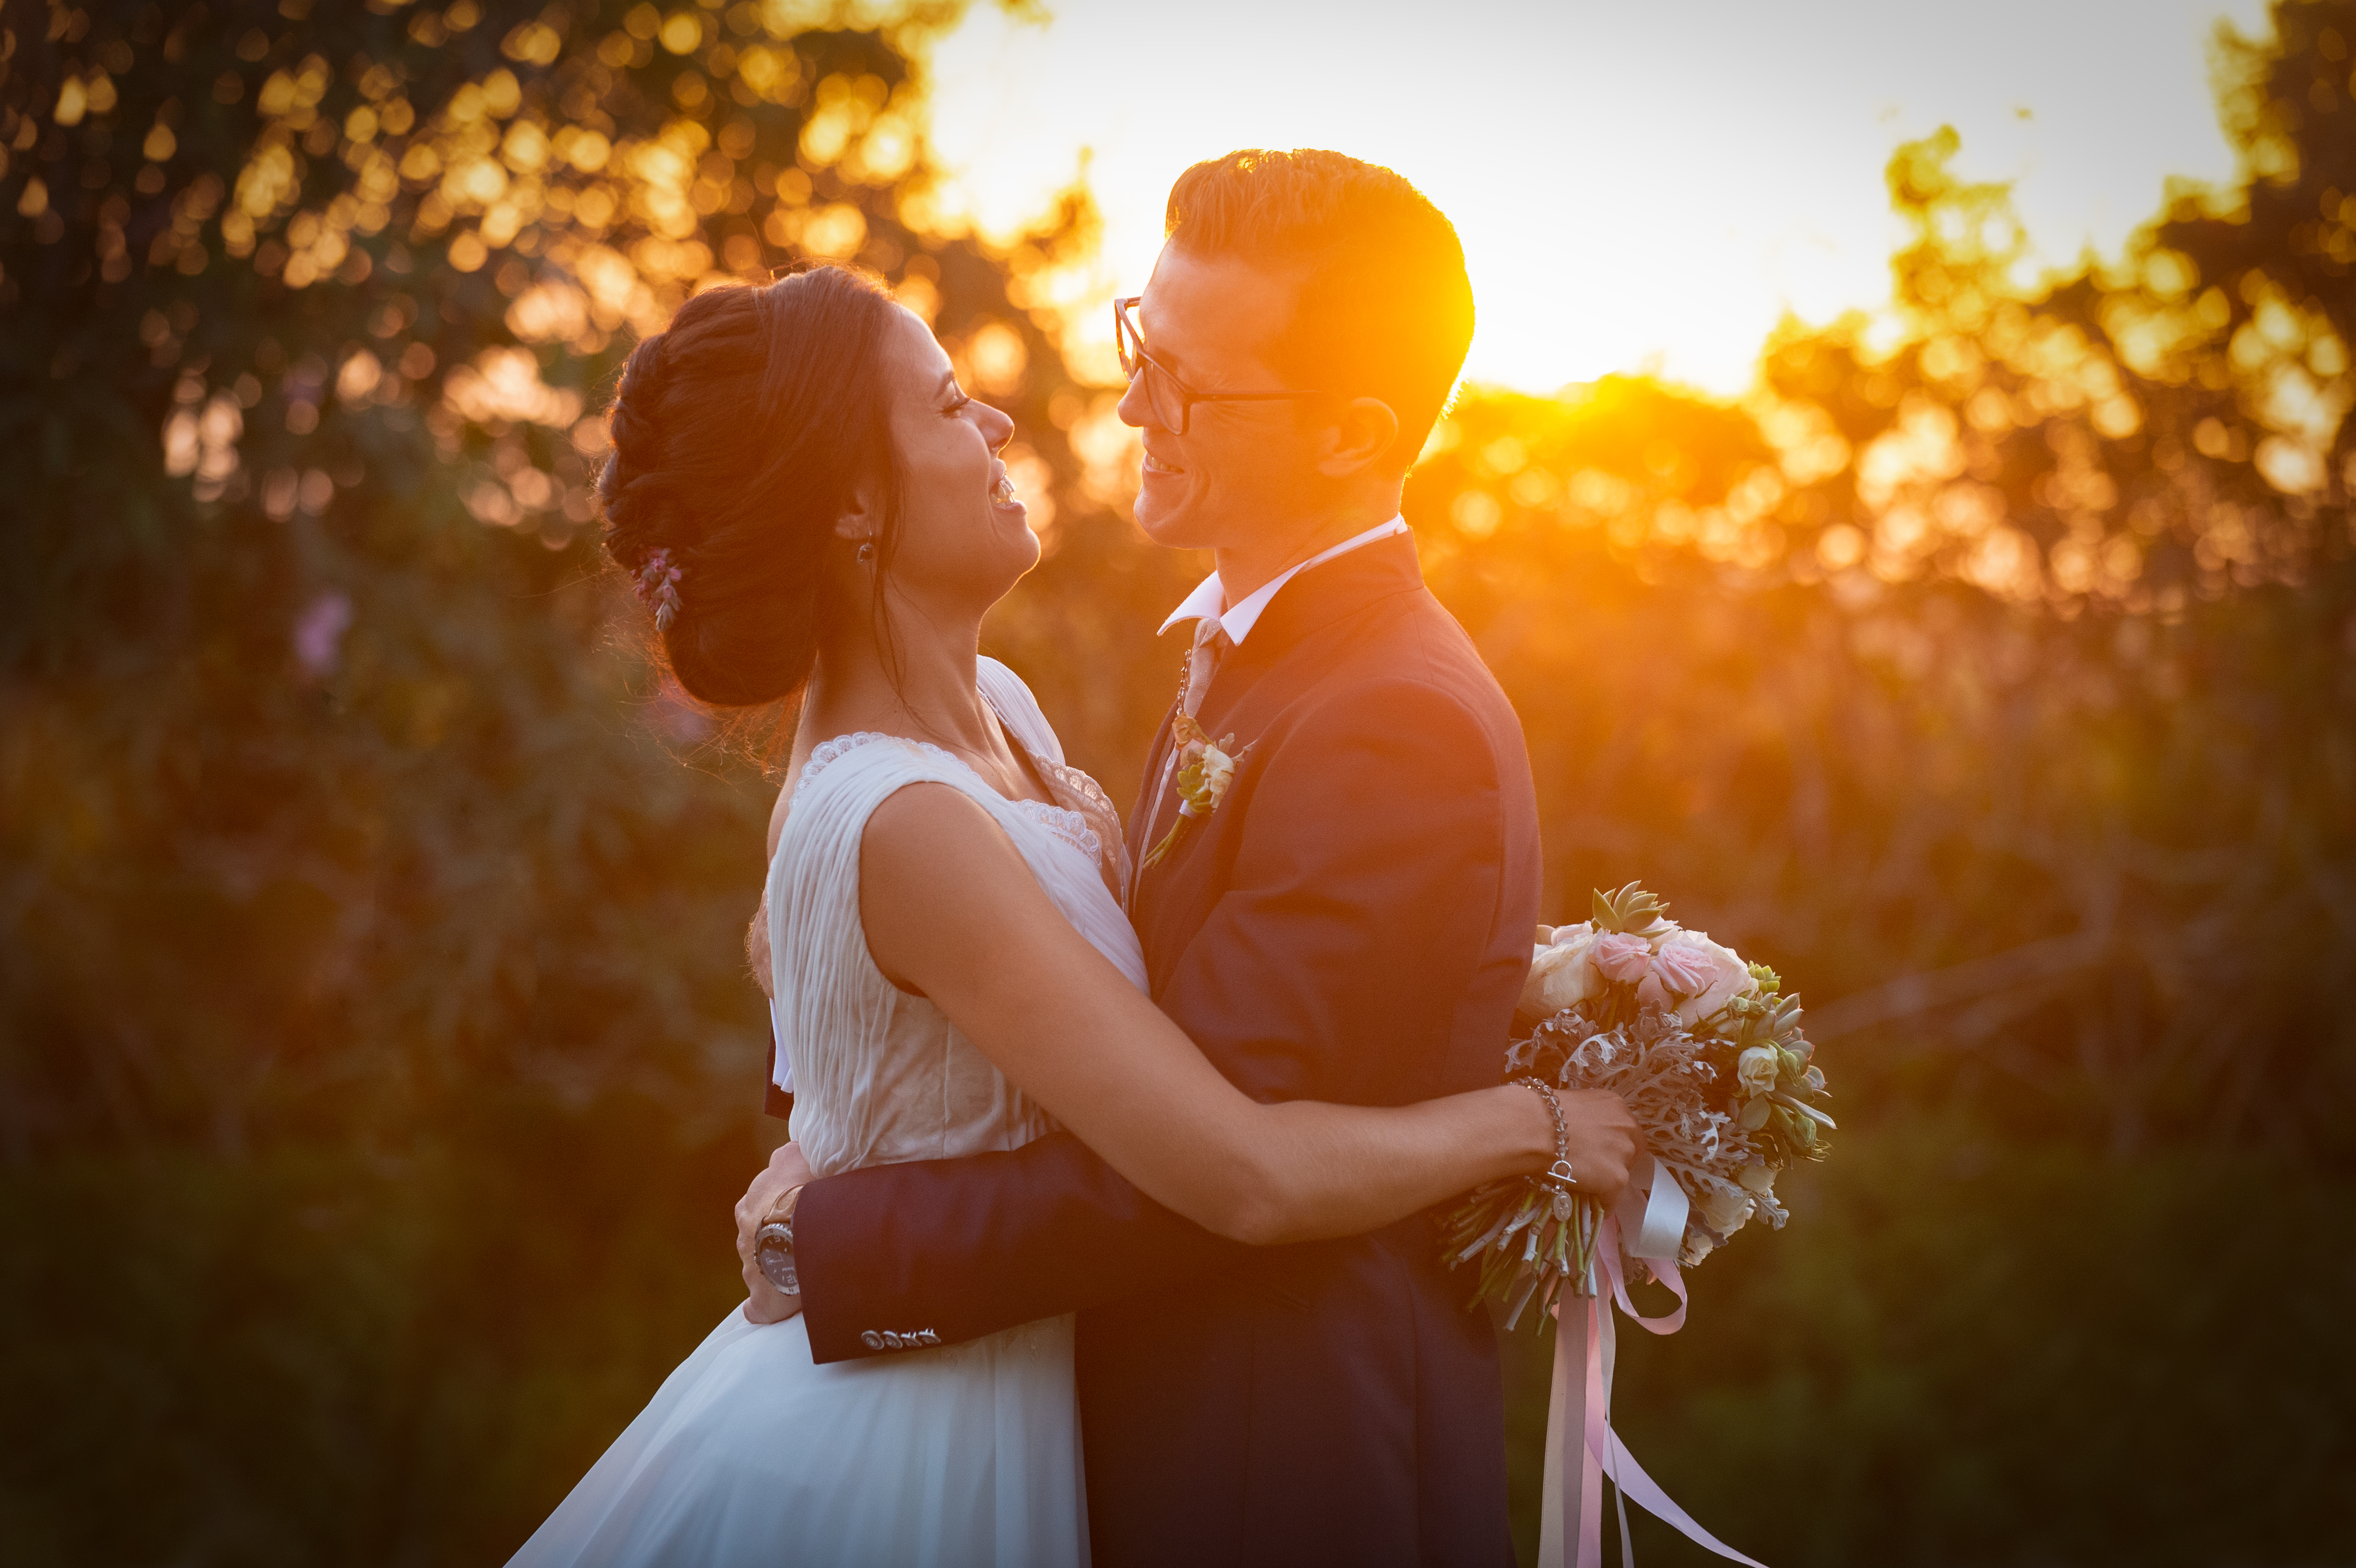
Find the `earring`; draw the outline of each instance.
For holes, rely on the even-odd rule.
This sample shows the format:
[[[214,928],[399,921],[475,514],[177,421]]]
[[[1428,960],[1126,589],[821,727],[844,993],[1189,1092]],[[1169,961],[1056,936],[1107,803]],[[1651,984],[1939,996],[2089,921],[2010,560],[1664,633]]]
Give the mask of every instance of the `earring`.
[[[856,552],[856,558],[862,565],[872,566],[874,562],[876,551],[874,543],[872,539],[861,542]]]

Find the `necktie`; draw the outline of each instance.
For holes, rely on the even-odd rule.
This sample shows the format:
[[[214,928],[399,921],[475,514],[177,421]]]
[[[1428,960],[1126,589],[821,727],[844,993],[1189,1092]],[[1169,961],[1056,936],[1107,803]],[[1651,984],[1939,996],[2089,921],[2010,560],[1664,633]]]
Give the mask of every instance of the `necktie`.
[[[1196,623],[1183,689],[1181,708],[1189,719],[1198,717],[1222,654],[1231,645],[1216,615],[1205,615]]]
[[[1197,718],[1222,655],[1231,645],[1215,615],[1205,615],[1197,621],[1180,690],[1179,709],[1189,719]],[[1144,818],[1150,831],[1157,823],[1177,767],[1177,748],[1174,743],[1155,783],[1150,805]],[[1129,899],[1133,901],[1140,879],[1133,873],[1129,883]],[[1144,842],[1151,842],[1151,831]]]

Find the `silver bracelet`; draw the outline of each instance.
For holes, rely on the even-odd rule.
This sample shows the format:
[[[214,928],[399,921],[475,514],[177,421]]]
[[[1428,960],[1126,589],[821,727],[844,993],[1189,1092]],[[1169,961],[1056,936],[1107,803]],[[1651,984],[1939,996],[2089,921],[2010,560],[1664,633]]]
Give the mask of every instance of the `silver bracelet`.
[[[1553,1188],[1560,1194],[1577,1189],[1577,1182],[1568,1154],[1567,1125],[1554,1089],[1534,1075],[1511,1080],[1514,1084],[1526,1087],[1540,1095],[1549,1112],[1555,1136],[1557,1157],[1552,1167],[1537,1179]]]

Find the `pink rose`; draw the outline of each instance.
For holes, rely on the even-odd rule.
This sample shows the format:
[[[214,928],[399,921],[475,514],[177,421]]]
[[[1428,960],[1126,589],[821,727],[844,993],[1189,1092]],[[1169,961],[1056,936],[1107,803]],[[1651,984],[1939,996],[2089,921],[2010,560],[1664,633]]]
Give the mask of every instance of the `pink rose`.
[[[1654,955],[1653,974],[1668,990],[1681,997],[1697,995],[1707,987],[1709,971],[1701,955],[1688,944],[1680,944],[1677,938],[1687,933],[1678,933],[1666,939]]]
[[[1621,932],[1599,938],[1590,952],[1590,961],[1607,979],[1620,983],[1640,983],[1651,974],[1654,959],[1653,949],[1644,939]]]
[[[1666,937],[1655,959],[1655,971],[1681,999],[1675,1009],[1680,1023],[1688,1029],[1719,1011],[1733,997],[1755,992],[1756,985],[1743,961],[1732,950],[1712,941],[1703,933],[1682,929]]]

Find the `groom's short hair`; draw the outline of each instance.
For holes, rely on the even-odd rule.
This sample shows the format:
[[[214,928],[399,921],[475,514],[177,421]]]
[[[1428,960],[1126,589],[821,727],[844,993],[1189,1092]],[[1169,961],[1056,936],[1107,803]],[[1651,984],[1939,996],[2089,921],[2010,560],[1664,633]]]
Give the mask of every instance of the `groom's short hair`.
[[[1164,232],[1170,243],[1197,257],[1232,259],[1299,279],[1292,323],[1270,351],[1277,368],[1313,389],[1382,399],[1400,422],[1395,456],[1401,470],[1410,464],[1449,404],[1474,329],[1474,306],[1460,240],[1449,219],[1408,181],[1392,170],[1330,151],[1246,149],[1197,164],[1181,175],[1169,195]]]

